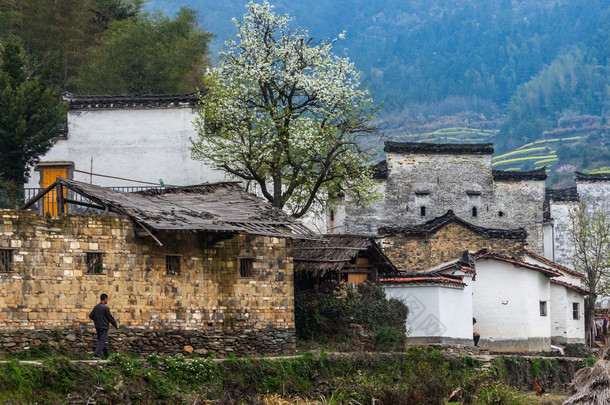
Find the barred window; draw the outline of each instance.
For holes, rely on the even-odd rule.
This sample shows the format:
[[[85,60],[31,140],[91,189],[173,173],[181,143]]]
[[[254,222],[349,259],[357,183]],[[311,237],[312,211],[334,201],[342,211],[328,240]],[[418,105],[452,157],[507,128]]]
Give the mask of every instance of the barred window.
[[[89,274],[101,274],[103,271],[103,253],[99,252],[87,252],[86,255],[87,264],[87,268],[86,272]]]
[[[174,276],[182,274],[181,273],[181,257],[176,255],[166,255],[166,275]]]
[[[13,271],[13,250],[11,249],[0,249],[0,272],[9,272]]]
[[[240,277],[244,278],[248,277],[252,277],[253,262],[253,258],[241,258],[240,261]]]

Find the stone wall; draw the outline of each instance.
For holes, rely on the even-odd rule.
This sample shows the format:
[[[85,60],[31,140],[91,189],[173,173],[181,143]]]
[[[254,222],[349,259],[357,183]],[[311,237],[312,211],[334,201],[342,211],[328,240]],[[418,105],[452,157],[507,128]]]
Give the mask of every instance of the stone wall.
[[[516,181],[512,180],[494,180],[491,165],[491,155],[456,154],[393,153],[388,151],[386,158],[388,170],[387,179],[379,179],[379,188],[384,196],[381,202],[368,207],[357,206],[348,202],[345,208],[345,224],[337,224],[338,229],[344,229],[348,233],[376,234],[379,227],[398,227],[418,225],[443,215],[450,210],[462,219],[478,226],[490,228],[507,229],[525,228],[528,233],[529,248],[538,254],[543,254],[543,238],[542,227],[545,192],[545,180]],[[422,207],[426,208],[422,216]]]
[[[527,245],[525,239],[495,238],[480,234],[459,223],[452,222],[437,231],[427,236],[421,236],[398,234],[383,238],[382,245],[385,253],[400,271],[411,272],[418,272],[425,271],[440,264],[459,259],[465,250],[476,251],[485,248],[491,252],[511,257],[522,258],[523,248]]]
[[[279,353],[294,349],[294,312],[293,267],[289,240],[269,237],[241,235],[217,235],[184,231],[162,232],[156,235],[163,243],[161,247],[149,236],[137,236],[131,220],[115,216],[93,215],[74,215],[46,218],[30,211],[0,211],[0,249],[12,249],[12,271],[0,273],[0,330],[37,331],[51,329],[81,330],[92,326],[87,316],[103,292],[110,296],[110,307],[119,324],[138,333],[187,333],[200,333],[202,349],[210,349],[219,342],[236,352],[255,353],[254,349],[240,349],[243,339],[254,342],[277,335],[280,340],[273,345],[274,352]],[[87,252],[102,253],[102,273],[87,274]],[[166,275],[166,255],[179,256],[180,275]],[[252,264],[251,277],[240,277],[240,259],[248,259]],[[262,345],[261,352],[268,352],[269,348]]]

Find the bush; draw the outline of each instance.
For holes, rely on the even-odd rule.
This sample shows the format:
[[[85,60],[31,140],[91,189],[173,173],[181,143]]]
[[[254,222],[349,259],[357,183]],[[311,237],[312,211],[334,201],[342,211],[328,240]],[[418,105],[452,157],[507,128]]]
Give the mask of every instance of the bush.
[[[400,351],[404,350],[406,342],[406,337],[405,333],[404,328],[398,328],[391,326],[383,326],[377,330],[374,337],[374,341],[375,349],[381,351]]]
[[[363,335],[375,340],[375,345],[381,347],[389,344],[393,347],[400,345],[404,346],[404,340],[398,339],[398,334],[406,335],[406,320],[408,313],[408,309],[404,303],[395,299],[387,299],[383,287],[366,282],[359,284],[356,289],[346,284],[334,284],[326,291],[314,293],[297,293],[295,300],[295,320],[297,335],[300,339],[322,341],[344,339],[358,333],[361,326]]]

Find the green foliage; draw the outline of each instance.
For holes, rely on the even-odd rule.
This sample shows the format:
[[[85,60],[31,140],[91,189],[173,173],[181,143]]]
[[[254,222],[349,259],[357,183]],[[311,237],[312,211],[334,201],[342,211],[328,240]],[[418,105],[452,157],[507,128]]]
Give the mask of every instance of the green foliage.
[[[61,127],[65,120],[66,107],[59,99],[58,95],[49,88],[47,83],[40,76],[36,76],[29,68],[26,56],[18,40],[14,37],[9,36],[0,41],[0,174],[4,181],[14,185],[22,185],[27,179],[27,169],[43,154],[50,148]]]
[[[404,327],[399,328],[394,326],[382,326],[375,332],[374,339],[374,345],[376,350],[389,352],[392,351],[403,351],[407,340]]]
[[[349,336],[354,333],[353,324],[360,325],[367,336],[374,337],[375,344],[380,347],[388,347],[393,348],[404,347],[404,340],[397,337],[399,333],[405,336],[405,327],[408,309],[403,302],[395,299],[387,299],[382,287],[369,283],[361,283],[354,289],[349,288],[344,296],[337,296],[329,292],[313,293],[298,293],[295,298],[295,321],[298,336],[303,339],[311,339],[320,341],[336,339],[341,336]]]
[[[275,14],[271,5],[266,1],[259,5],[251,1],[242,20],[235,20],[238,32],[236,39],[228,42],[229,50],[221,54],[222,64],[206,73],[206,90],[202,96],[197,124],[198,138],[192,140],[192,156],[243,180],[250,182],[277,208],[285,208],[295,217],[301,217],[312,209],[324,209],[329,204],[336,204],[340,196],[348,194],[357,202],[370,203],[379,198],[368,162],[370,155],[359,143],[376,131],[372,121],[378,109],[360,85],[358,72],[349,59],[332,53],[335,41],[316,41],[303,29],[289,27],[290,17]]]
[[[102,35],[99,45],[87,49],[86,59],[78,73],[71,83],[80,94],[147,94],[190,93],[200,87],[207,61],[208,45],[212,35],[197,27],[197,11],[182,7],[173,20],[159,13],[142,15],[110,23]]]

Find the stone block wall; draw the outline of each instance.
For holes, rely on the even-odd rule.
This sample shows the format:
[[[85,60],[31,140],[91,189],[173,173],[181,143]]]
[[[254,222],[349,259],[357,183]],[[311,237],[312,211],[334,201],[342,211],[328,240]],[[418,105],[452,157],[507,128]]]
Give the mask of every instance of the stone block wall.
[[[476,251],[485,248],[491,252],[521,259],[523,255],[523,250],[527,245],[525,239],[494,238],[477,233],[461,224],[453,222],[448,224],[434,233],[424,237],[420,236],[397,234],[383,238],[382,245],[385,253],[400,271],[411,272],[421,272],[443,263],[459,259],[465,250]]]
[[[103,292],[110,296],[109,306],[128,337],[143,333],[183,333],[196,334],[202,349],[210,349],[219,342],[238,353],[255,353],[258,346],[264,352],[280,353],[294,349],[294,304],[292,256],[289,240],[263,236],[207,234],[187,231],[161,232],[156,235],[163,243],[161,247],[149,236],[137,236],[132,222],[127,218],[99,215],[71,215],[47,218],[28,211],[0,211],[0,249],[9,250],[12,257],[12,271],[0,273],[0,331],[81,330],[93,327],[88,314]],[[102,272],[98,274],[87,273],[87,252],[96,252],[102,254]],[[180,275],[166,275],[166,255],[178,256]],[[240,259],[248,259],[252,268],[248,278],[240,275]],[[254,342],[275,342],[272,348]],[[136,340],[125,347],[136,347]]]

